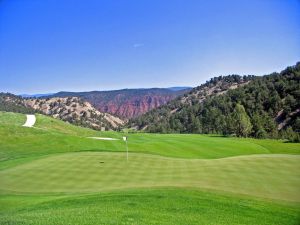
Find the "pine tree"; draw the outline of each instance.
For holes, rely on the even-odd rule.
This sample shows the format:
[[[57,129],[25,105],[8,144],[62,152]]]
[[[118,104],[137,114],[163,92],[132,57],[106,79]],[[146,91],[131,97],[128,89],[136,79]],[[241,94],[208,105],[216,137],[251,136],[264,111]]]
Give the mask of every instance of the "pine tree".
[[[235,132],[238,137],[246,137],[251,133],[252,127],[249,116],[247,114],[243,105],[237,104],[233,113],[233,117],[235,121],[234,121],[236,125],[235,128]]]

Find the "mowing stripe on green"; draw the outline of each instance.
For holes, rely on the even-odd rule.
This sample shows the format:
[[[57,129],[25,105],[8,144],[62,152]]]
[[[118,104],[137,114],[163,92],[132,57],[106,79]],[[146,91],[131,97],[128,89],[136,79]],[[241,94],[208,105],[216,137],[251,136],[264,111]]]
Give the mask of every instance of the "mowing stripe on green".
[[[73,193],[94,192],[124,188],[168,186],[207,188],[266,198],[300,202],[299,190],[300,184],[300,156],[294,155],[260,155],[244,156],[210,160],[192,159],[194,160],[184,159],[169,158],[145,154],[139,154],[131,153],[129,157],[129,162],[126,161],[126,155],[122,153],[112,153],[82,152],[80,153],[69,153],[52,156],[37,160],[0,171],[1,182],[0,187],[1,191],[6,191],[36,193]]]

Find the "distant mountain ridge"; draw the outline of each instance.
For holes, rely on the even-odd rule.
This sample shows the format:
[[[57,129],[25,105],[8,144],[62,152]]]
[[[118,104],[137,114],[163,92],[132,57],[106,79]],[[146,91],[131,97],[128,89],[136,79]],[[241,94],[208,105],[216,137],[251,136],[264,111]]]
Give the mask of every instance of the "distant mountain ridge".
[[[23,94],[17,95],[22,97],[25,98],[37,98],[49,96],[56,94],[54,93],[47,93],[43,94]]]
[[[158,107],[165,104],[176,97],[185,93],[192,89],[188,87],[172,87],[170,88],[152,88],[130,89],[126,89],[106,91],[75,92],[66,92],[62,91],[47,97],[79,97],[84,100],[90,103],[98,110],[102,112],[109,113],[118,117],[126,119],[133,118],[142,115],[150,110]]]
[[[177,86],[173,87],[168,87],[167,89],[174,91],[190,90],[192,89],[192,87],[186,86],[185,86]]]

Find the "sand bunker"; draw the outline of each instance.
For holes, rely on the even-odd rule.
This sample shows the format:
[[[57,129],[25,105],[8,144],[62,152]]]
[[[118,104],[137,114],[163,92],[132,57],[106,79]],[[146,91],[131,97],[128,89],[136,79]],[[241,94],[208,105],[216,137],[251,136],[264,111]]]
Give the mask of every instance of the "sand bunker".
[[[102,137],[88,137],[88,138],[102,140],[120,140],[115,138]]]
[[[27,127],[33,127],[34,123],[35,125],[36,119],[35,115],[26,115],[27,117],[27,119],[24,125],[22,126]]]

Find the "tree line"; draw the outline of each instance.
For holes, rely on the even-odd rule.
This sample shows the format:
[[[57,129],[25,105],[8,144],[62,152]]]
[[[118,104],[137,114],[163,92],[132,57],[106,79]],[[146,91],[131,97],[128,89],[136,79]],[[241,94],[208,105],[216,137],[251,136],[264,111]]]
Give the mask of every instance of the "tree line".
[[[151,111],[135,119],[129,121],[129,126],[134,126],[147,132],[172,133],[198,133],[211,134],[234,135],[241,137],[270,138],[286,138],[292,141],[299,141],[300,123],[300,61],[295,66],[289,67],[279,73],[274,73],[260,77],[255,77],[251,76],[247,78],[250,82],[245,85],[232,90],[228,89],[226,93],[221,95],[213,95],[206,97],[203,102],[199,102],[198,97],[194,95],[188,105],[182,102],[182,98],[178,98],[165,105]],[[235,83],[244,77],[235,75],[234,77],[230,76],[213,78],[205,84],[196,88],[184,97],[189,97],[196,91],[208,86],[213,86],[219,81],[234,82],[227,79],[234,79]]]
[[[0,93],[0,111],[14,112],[28,114],[32,114],[36,112],[37,111],[25,105],[22,97],[18,96],[8,93]]]

